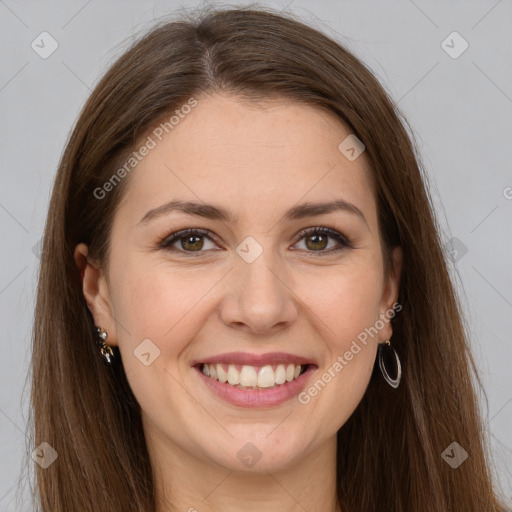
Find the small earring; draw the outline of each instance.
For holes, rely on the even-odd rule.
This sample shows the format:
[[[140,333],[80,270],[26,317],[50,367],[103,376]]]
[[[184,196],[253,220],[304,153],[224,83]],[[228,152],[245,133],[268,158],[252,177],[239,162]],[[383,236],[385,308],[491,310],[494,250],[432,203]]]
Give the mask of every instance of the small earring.
[[[383,376],[387,383],[392,387],[396,389],[399,386],[402,374],[401,365],[400,360],[396,351],[391,345],[389,339],[384,343],[379,344],[378,349],[378,356],[379,366]],[[396,377],[392,378],[387,369],[387,363],[391,357],[393,355],[396,363]]]
[[[105,341],[107,337],[107,332],[102,329],[101,327],[97,327],[96,330],[97,339],[97,343],[100,348],[100,351],[105,363],[111,365],[114,358],[114,354],[112,349],[110,345],[108,345]]]

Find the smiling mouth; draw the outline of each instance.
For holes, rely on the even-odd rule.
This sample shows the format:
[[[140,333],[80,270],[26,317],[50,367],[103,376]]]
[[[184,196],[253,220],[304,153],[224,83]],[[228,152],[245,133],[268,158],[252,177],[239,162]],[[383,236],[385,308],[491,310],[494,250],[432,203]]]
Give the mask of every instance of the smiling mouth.
[[[199,363],[196,367],[206,376],[212,379],[239,389],[256,390],[277,388],[295,380],[307,370],[310,365],[306,364],[299,365],[294,363],[257,366],[247,365],[224,364],[220,363],[215,364]]]

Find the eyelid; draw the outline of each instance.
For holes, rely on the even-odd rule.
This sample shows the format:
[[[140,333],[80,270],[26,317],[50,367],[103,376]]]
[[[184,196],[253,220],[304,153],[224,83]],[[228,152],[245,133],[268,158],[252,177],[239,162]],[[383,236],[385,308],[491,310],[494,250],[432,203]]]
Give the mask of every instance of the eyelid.
[[[211,231],[207,229],[201,228],[185,228],[165,235],[161,240],[158,245],[162,248],[167,248],[173,243],[189,234],[198,234],[203,236],[209,238],[216,243],[218,243],[218,237]],[[199,252],[206,252],[204,251],[196,251]],[[183,252],[188,252],[186,251],[180,251]]]
[[[312,226],[303,229],[294,237],[295,241],[293,245],[297,244],[303,238],[310,234],[319,233],[327,235],[336,240],[341,247],[324,251],[305,251],[312,256],[320,256],[339,252],[344,249],[353,247],[351,242],[345,235],[334,229],[323,226]],[[189,234],[198,234],[210,239],[214,243],[218,244],[219,238],[210,230],[202,228],[186,228],[168,234],[161,239],[158,245],[160,248],[185,254],[189,256],[195,256],[208,251],[185,251],[171,247],[172,244]]]
[[[312,233],[321,233],[326,234],[340,241],[347,246],[351,246],[350,240],[344,235],[338,231],[334,229],[323,226],[312,226],[314,227],[303,228],[296,236],[296,244],[300,240],[305,236]]]

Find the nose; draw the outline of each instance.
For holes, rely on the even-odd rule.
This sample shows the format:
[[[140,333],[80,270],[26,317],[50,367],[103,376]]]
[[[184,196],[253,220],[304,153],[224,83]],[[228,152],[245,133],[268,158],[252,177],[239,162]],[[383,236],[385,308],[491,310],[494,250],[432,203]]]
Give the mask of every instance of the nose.
[[[222,320],[227,326],[254,333],[271,333],[282,329],[294,322],[298,314],[298,298],[293,292],[293,285],[285,269],[272,254],[272,250],[265,250],[253,263],[249,263],[240,258],[236,258],[235,267],[229,274],[229,280],[226,284],[228,290],[223,298],[220,315]]]

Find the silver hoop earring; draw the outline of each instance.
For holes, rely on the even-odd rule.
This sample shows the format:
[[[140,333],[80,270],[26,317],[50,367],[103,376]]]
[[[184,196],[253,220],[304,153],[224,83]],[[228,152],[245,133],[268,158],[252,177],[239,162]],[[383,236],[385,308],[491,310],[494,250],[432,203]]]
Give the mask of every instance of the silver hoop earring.
[[[105,363],[111,364],[114,358],[114,354],[112,349],[110,345],[108,345],[105,341],[108,335],[106,331],[104,331],[101,327],[97,327],[96,329],[97,343],[100,348],[100,352],[103,358]]]
[[[384,343],[379,344],[378,349],[378,356],[379,366],[382,374],[387,383],[392,387],[396,389],[399,386],[402,374],[401,365],[400,360],[397,353],[393,347],[392,348],[389,339]],[[396,364],[396,377],[394,378],[391,376],[387,369],[390,359],[394,359]]]

